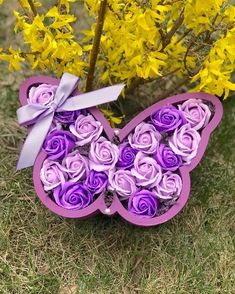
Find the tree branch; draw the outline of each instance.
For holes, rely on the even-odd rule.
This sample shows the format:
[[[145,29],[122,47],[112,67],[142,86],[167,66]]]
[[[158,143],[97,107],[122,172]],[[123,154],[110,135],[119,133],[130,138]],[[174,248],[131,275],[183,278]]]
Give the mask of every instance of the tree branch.
[[[90,57],[90,63],[87,77],[86,88],[86,92],[90,91],[92,90],[94,77],[95,67],[99,51],[100,43],[105,17],[106,8],[107,2],[107,0],[101,0],[101,2],[99,10],[97,23],[95,31],[95,35],[94,37],[93,44]]]
[[[32,0],[27,0],[33,13],[34,17],[37,16],[38,12],[37,14],[37,10]]]

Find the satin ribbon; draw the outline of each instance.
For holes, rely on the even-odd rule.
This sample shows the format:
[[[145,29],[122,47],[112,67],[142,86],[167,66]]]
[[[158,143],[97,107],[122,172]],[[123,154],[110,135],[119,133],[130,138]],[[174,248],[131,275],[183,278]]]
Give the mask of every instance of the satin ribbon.
[[[60,83],[57,89],[53,103],[47,106],[39,104],[28,104],[21,107],[17,110],[18,123],[22,126],[26,126],[33,125],[24,143],[17,165],[17,170],[32,166],[33,166],[37,156],[41,149],[44,141],[52,123],[55,112],[72,111],[80,110],[92,107],[117,100],[117,99],[125,85],[116,85],[104,88],[80,95],[70,97],[71,93],[75,90],[78,84],[79,78],[69,73],[64,73],[60,81]]]

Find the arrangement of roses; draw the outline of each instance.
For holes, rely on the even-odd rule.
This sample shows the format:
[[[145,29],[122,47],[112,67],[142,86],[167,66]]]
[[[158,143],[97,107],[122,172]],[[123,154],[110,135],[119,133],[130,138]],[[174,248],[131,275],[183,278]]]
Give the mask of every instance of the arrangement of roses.
[[[60,112],[55,115],[53,125],[44,142],[43,149],[47,156],[41,169],[40,176],[44,189],[56,204],[67,209],[83,209],[93,202],[101,195],[105,195],[107,191],[117,195],[127,210],[141,217],[154,217],[167,211],[177,200],[180,196],[182,188],[182,181],[179,170],[181,166],[190,164],[191,160],[196,156],[199,143],[201,139],[200,131],[210,122],[212,114],[210,107],[207,103],[199,99],[189,99],[181,104],[165,106],[159,109],[134,129],[122,143],[118,145],[108,140],[105,136],[102,124],[98,121],[87,111]],[[43,84],[30,88],[28,103],[50,104],[54,97],[57,86]]]

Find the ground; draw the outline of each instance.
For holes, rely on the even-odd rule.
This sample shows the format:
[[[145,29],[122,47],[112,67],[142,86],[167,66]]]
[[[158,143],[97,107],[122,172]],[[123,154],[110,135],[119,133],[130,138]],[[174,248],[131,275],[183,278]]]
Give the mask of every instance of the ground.
[[[127,224],[117,216],[113,218],[98,216],[85,221],[67,220],[50,213],[38,200],[33,188],[31,169],[16,172],[15,167],[25,131],[17,126],[15,112],[18,106],[17,82],[11,82],[25,77],[20,73],[14,79],[1,64],[0,91],[0,294],[41,294],[110,293],[197,294],[235,294],[235,205],[234,201],[235,197],[235,97],[230,97],[224,104],[224,118],[219,127],[214,131],[203,159],[199,166],[191,175],[192,187],[189,201],[182,213],[169,222],[161,226],[147,229],[140,228]]]

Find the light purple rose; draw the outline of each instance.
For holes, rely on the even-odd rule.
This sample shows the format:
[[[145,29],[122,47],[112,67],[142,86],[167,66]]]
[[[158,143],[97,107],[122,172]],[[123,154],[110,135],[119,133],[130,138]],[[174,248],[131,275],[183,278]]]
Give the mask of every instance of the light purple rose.
[[[44,152],[48,155],[48,159],[53,160],[61,160],[69,153],[70,153],[75,146],[75,142],[76,138],[69,132],[68,131],[56,130],[52,130],[47,136],[43,144],[43,148]]]
[[[155,112],[151,115],[151,120],[156,129],[160,132],[171,133],[176,129],[180,127],[186,123],[183,112],[182,112],[175,107],[171,105],[170,106],[166,106],[161,108]]]
[[[78,110],[74,111],[68,111],[56,112],[54,117],[55,121],[63,124],[69,124],[74,123],[77,118],[80,114],[81,112]]]
[[[183,113],[188,123],[190,123],[191,127],[197,130],[199,130],[205,127],[209,122],[211,116],[211,112],[208,106],[204,103],[203,103],[201,99],[190,99],[185,101],[183,104],[177,106]]]
[[[66,173],[62,170],[62,166],[57,162],[46,159],[43,163],[43,165],[40,172],[40,178],[44,186],[44,190],[47,191],[51,190],[55,188],[60,185],[64,185],[68,177]]]
[[[138,186],[141,186],[151,188],[157,186],[160,181],[162,177],[162,172],[161,168],[153,158],[147,156],[143,153],[142,152],[138,152],[135,159],[134,163],[134,167],[131,171],[132,175],[136,177],[136,181]]]
[[[103,130],[103,128],[100,122],[95,120],[93,116],[91,115],[87,115],[87,116],[80,114],[77,119],[76,118],[75,124],[70,125],[70,130],[77,138],[77,142],[75,143],[79,146],[82,146],[98,139],[101,134]]]
[[[176,174],[169,171],[164,174],[161,181],[156,188],[155,193],[156,191],[156,196],[161,199],[167,200],[168,199],[172,199],[173,197],[177,197],[180,195],[182,188],[182,182],[181,177],[177,174]]]
[[[159,145],[159,143],[161,139],[161,134],[157,131],[156,130],[153,125],[143,122],[142,122],[135,128],[134,133],[131,133],[128,137],[129,143],[131,147],[135,149],[143,152],[147,154],[150,154],[155,153]]]
[[[100,137],[97,141],[91,143],[91,146],[89,156],[89,161],[90,169],[92,169],[96,171],[105,171],[113,169],[118,160],[119,151],[117,146],[109,141],[105,138],[104,137]]]
[[[126,142],[119,145],[119,158],[117,164],[117,166],[118,168],[129,169],[133,167],[135,157],[138,151],[134,149]]]
[[[132,195],[129,199],[128,204],[128,209],[129,211],[142,217],[150,218],[154,217],[157,211],[159,206],[159,202],[156,198],[153,192],[151,192],[148,190],[141,190]]]
[[[108,181],[108,175],[104,172],[99,172],[92,170],[91,170],[85,182],[85,185],[90,192],[95,195],[96,194],[98,194],[104,191],[106,188]]]
[[[160,144],[159,148],[158,148],[156,153],[153,156],[153,157],[162,168],[162,169],[166,170],[173,171],[177,170],[182,164],[182,160],[181,156],[174,153],[172,149],[168,146],[164,144]]]
[[[76,182],[80,180],[84,180],[87,176],[89,171],[88,164],[88,159],[81,155],[78,150],[75,150],[75,151],[69,154],[63,159],[62,164],[63,171],[65,171],[68,175],[70,179],[71,182]]]
[[[169,139],[169,145],[175,154],[177,154],[181,156],[184,161],[188,164],[190,163],[192,159],[196,156],[198,148],[199,143],[201,139],[200,134],[193,128],[191,128],[190,124],[186,124],[179,129],[175,130],[174,134]]]
[[[36,87],[31,87],[29,91],[29,95],[28,102],[30,104],[40,104],[46,106],[50,106],[54,101],[56,91],[58,87],[59,86],[47,84],[42,84]]]
[[[56,204],[66,209],[77,210],[83,209],[93,202],[93,196],[87,188],[83,185],[79,183],[66,182],[63,186],[58,186],[60,187],[55,188],[53,194]]]
[[[121,200],[125,200],[129,198],[131,195],[135,193],[137,189],[136,185],[136,181],[134,177],[130,171],[126,170],[119,170],[117,171],[110,171],[109,174],[109,183],[112,189],[116,191],[119,196],[121,196]]]

